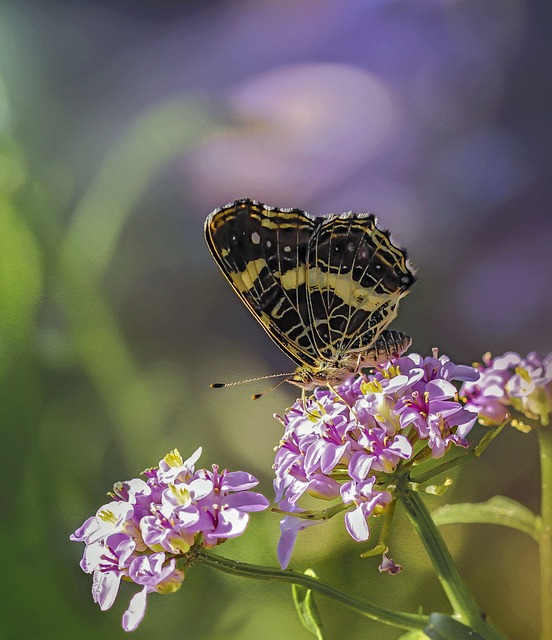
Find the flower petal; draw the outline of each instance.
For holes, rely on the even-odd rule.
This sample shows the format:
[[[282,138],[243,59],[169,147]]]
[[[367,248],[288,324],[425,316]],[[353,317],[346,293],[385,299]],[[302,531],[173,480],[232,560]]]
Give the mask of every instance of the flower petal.
[[[237,509],[223,509],[220,513],[217,525],[214,531],[208,535],[212,537],[234,538],[242,534],[245,530],[249,521],[250,516],[246,513],[242,512]]]
[[[94,602],[98,603],[102,611],[108,610],[113,604],[118,593],[121,579],[121,575],[114,572],[107,572],[97,571],[94,573],[93,580],[92,593]]]
[[[402,566],[396,563],[393,559],[388,557],[388,556],[385,552],[382,557],[382,562],[378,568],[381,573],[387,573],[393,575],[400,573],[402,570]]]
[[[128,632],[133,631],[139,626],[145,614],[147,605],[147,599],[148,591],[146,586],[141,591],[134,595],[130,600],[129,605],[122,618],[122,625],[124,630]]]
[[[228,495],[224,500],[224,505],[233,508],[248,512],[261,511],[267,508],[270,503],[262,494],[249,491],[247,492],[241,492]]]
[[[369,529],[367,521],[362,508],[360,506],[355,509],[345,514],[345,523],[348,532],[355,541],[360,542],[366,541],[369,537]]]
[[[320,520],[308,520],[291,516],[286,516],[280,521],[281,534],[277,548],[277,556],[282,570],[286,569],[290,561],[298,532],[311,526],[324,523]]]
[[[236,471],[234,472],[225,472],[221,486],[221,490],[226,491],[240,491],[250,489],[258,484],[258,480],[248,472]]]

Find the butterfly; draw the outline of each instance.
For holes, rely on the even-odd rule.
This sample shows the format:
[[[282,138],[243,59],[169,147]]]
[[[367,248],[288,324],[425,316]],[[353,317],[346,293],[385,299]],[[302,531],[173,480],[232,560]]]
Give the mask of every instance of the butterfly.
[[[305,389],[338,384],[355,375],[361,368],[383,362],[406,351],[412,341],[404,333],[385,329],[397,314],[398,301],[409,291],[416,279],[405,252],[391,242],[389,232],[379,229],[374,214],[352,212],[314,217],[299,209],[274,207],[249,199],[241,199],[214,210],[205,221],[205,238],[212,255],[235,291],[271,338],[299,366],[286,380]]]

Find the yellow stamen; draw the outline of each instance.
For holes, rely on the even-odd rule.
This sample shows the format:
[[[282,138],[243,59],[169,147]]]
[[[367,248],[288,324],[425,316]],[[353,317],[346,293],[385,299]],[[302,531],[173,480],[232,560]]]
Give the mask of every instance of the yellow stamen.
[[[164,458],[164,460],[169,467],[178,467],[183,464],[183,460],[180,453],[177,449],[173,449],[172,451],[167,454]]]
[[[98,513],[98,517],[105,522],[108,523],[108,522],[114,524],[117,522],[117,518],[113,512],[109,510],[105,509],[106,510],[103,510]]]
[[[189,492],[187,485],[183,484],[176,486],[171,484],[170,489],[172,493],[180,504],[185,505],[189,504],[191,500],[190,490]]]

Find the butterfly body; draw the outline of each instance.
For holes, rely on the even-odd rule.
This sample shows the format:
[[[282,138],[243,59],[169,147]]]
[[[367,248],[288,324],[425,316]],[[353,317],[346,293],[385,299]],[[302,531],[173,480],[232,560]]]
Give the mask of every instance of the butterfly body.
[[[299,366],[288,381],[303,387],[338,384],[358,372],[360,368],[388,359],[409,347],[410,339],[402,333],[384,330],[396,315],[399,299],[407,293],[415,279],[404,251],[392,244],[388,232],[379,229],[372,214],[343,213],[314,217],[298,209],[282,209],[268,206],[253,200],[241,199],[215,210],[208,217],[205,224],[206,241],[217,263],[238,295],[274,341]]]
[[[310,368],[298,367],[292,376],[287,379],[288,382],[307,389],[311,389],[319,386],[338,385],[358,373],[361,369],[384,363],[403,353],[410,347],[411,338],[402,332],[393,330],[383,330],[379,337],[372,346],[357,354],[346,355],[333,362],[323,360],[319,362],[317,366]]]

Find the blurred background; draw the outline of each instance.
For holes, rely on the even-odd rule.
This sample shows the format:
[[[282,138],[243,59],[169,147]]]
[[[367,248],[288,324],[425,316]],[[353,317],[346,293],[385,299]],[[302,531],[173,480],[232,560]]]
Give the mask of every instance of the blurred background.
[[[249,398],[269,384],[265,382],[213,392],[208,384],[288,371],[291,363],[271,342],[227,285],[203,242],[203,221],[213,208],[245,195],[274,205],[300,207],[312,213],[373,210],[398,243],[407,248],[420,278],[393,325],[413,336],[413,349],[425,355],[435,346],[458,362],[471,363],[487,351],[549,351],[552,346],[550,282],[552,267],[550,64],[552,19],[548,2],[513,0],[202,0],[189,1],[105,0],[4,0],[0,6],[0,411],[5,488],[1,497],[2,639],[123,638],[119,620],[134,589],[122,589],[114,609],[102,614],[90,596],[91,579],[77,568],[83,546],[68,542],[68,535],[100,506],[115,481],[134,477],[176,446],[185,458],[201,444],[205,450],[199,465],[248,470],[260,478],[262,491],[271,496],[271,463],[281,430],[271,415],[291,405],[297,393],[287,385],[255,403]],[[174,596],[150,596],[149,611],[135,638],[309,638],[295,616],[287,586],[238,579],[197,567]],[[378,558],[360,560],[364,546],[351,542],[338,519],[301,535],[291,566],[315,568],[320,577],[370,602],[410,610],[449,610],[416,536],[399,513],[391,554],[405,569],[396,578],[377,573]],[[462,571],[485,609],[512,638],[531,640],[538,635],[538,569],[535,545],[519,533],[481,525],[443,529]],[[538,469],[534,439],[509,429],[486,454],[457,473],[447,501],[484,500],[499,492],[538,509]],[[219,548],[225,556],[274,566],[279,517],[268,513],[255,517],[247,535]],[[365,620],[319,597],[329,636],[369,640],[397,639],[401,632]]]

